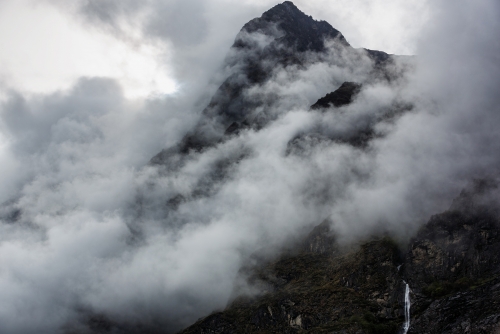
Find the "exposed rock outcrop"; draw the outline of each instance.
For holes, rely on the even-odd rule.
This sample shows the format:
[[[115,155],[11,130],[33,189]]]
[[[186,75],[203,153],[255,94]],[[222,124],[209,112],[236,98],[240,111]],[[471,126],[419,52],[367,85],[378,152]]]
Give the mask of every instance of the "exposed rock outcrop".
[[[328,94],[320,99],[314,104],[311,107],[312,110],[319,109],[328,108],[332,106],[339,107],[350,104],[355,96],[358,94],[361,89],[361,85],[353,82],[345,82],[336,90]]]
[[[422,228],[414,239],[406,255],[404,272],[412,287],[415,319],[408,333],[497,333],[500,329],[500,225],[495,183],[484,181],[477,181],[471,189],[464,190],[453,203],[449,211],[432,217],[427,225]]]

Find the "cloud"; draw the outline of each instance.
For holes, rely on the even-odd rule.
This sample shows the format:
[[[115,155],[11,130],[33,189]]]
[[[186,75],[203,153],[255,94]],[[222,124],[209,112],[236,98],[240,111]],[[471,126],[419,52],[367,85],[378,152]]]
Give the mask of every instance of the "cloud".
[[[246,98],[264,101],[252,114],[268,117],[262,129],[245,129],[200,152],[191,152],[168,167],[148,164],[149,159],[165,147],[174,147],[195,125],[214,91],[232,69],[223,69],[212,78],[239,27],[263,4],[229,7],[227,14],[238,17],[231,22],[220,22],[216,13],[226,2],[138,2],[90,1],[78,3],[74,10],[95,23],[123,32],[122,19],[139,18],[141,38],[161,39],[175,47],[177,74],[187,82],[176,95],[134,100],[126,99],[117,80],[102,78],[82,78],[69,89],[51,94],[31,96],[12,90],[1,104],[0,125],[5,142],[0,157],[2,162],[0,225],[0,333],[76,331],[84,332],[100,324],[112,326],[117,331],[161,330],[172,333],[214,310],[223,308],[233,295],[235,282],[243,279],[238,270],[257,252],[270,254],[328,217],[343,242],[356,240],[374,232],[388,232],[404,240],[431,215],[447,208],[461,189],[470,179],[498,174],[498,99],[495,88],[499,86],[498,3],[485,0],[475,2],[460,0],[460,6],[444,0],[432,4],[432,24],[422,35],[416,69],[403,79],[389,81],[373,74],[371,61],[357,50],[334,50],[323,56],[308,54],[304,66],[274,66],[268,80],[241,91]],[[364,82],[362,90],[351,105],[325,111],[309,111],[309,106],[347,80]],[[353,146],[344,140],[368,126],[373,130],[373,139],[365,145]],[[192,13],[198,20],[180,35],[178,25]],[[302,135],[306,136],[300,150],[289,152],[290,142]],[[410,110],[393,116],[393,111],[402,104],[413,106]],[[159,19],[165,13],[174,20],[166,22]],[[400,66],[414,60],[402,60]]]
[[[0,51],[0,62],[2,66],[0,73],[0,93],[3,97],[8,89],[14,89],[26,93],[52,93],[58,90],[67,90],[82,76],[92,76],[109,77],[119,81],[127,97],[131,98],[144,97],[150,94],[165,94],[174,92],[176,87],[164,58],[168,58],[168,53],[163,45],[148,43],[133,44],[126,40],[122,40],[111,34],[95,29],[89,29],[89,25],[83,25],[73,17],[53,6],[48,6],[42,2],[34,2],[30,0],[5,1],[0,14],[0,43],[5,46]]]
[[[362,229],[378,220],[389,229],[411,226],[402,222],[416,221],[433,213],[445,210],[451,201],[472,178],[496,177],[498,173],[498,137],[497,129],[499,112],[498,99],[492,88],[498,85],[499,64],[496,60],[499,45],[495,40],[494,33],[498,28],[498,4],[492,1],[483,1],[479,4],[463,0],[459,9],[445,0],[432,5],[433,23],[423,34],[419,48],[418,69],[404,93],[407,100],[414,101],[414,111],[402,116],[388,136],[376,141],[373,146],[376,151],[370,182],[353,187],[351,195],[339,208],[332,210],[337,221],[346,221],[342,227],[348,235],[354,223]]]
[[[323,184],[328,178],[345,187],[346,166],[354,163],[350,148],[334,145],[317,152],[310,161],[284,154],[289,140],[306,125],[314,123],[318,116],[304,109],[320,95],[316,90],[318,78],[334,89],[336,83],[327,79],[328,74],[342,73],[347,76],[349,71],[336,65],[319,68],[320,63],[304,69],[277,69],[273,81],[259,89],[250,89],[249,94],[283,96],[272,107],[277,120],[260,131],[250,130],[200,154],[192,154],[179,169],[168,172],[160,166],[148,166],[146,161],[162,148],[174,145],[194,123],[193,110],[197,103],[187,96],[150,99],[139,103],[125,99],[118,84],[111,79],[83,78],[69,91],[30,97],[14,91],[2,105],[2,131],[9,141],[7,148],[10,158],[21,168],[3,176],[2,183],[17,178],[16,187],[2,196],[7,200],[2,207],[0,254],[4,264],[0,283],[8,306],[0,312],[2,331],[16,333],[37,331],[50,333],[58,329],[89,326],[95,317],[103,316],[113,324],[130,329],[140,325],[152,329],[177,330],[216,308],[222,308],[233,293],[232,288],[241,265],[248,257],[263,247],[271,250],[285,243],[305,228],[322,220],[328,213],[329,199],[341,191]],[[180,194],[182,198],[175,211],[167,203]],[[300,91],[307,92],[303,98],[289,100]],[[29,323],[19,312],[33,314]],[[286,113],[294,104],[295,111]]]
[[[97,78],[82,78],[71,90],[54,94],[27,97],[13,91],[2,105],[2,132],[8,141],[2,151],[3,167],[2,179],[2,215],[0,247],[3,268],[0,275],[4,305],[0,312],[2,332],[17,333],[38,331],[50,333],[88,313],[89,303],[86,298],[101,287],[103,281],[121,261],[125,262],[131,248],[128,243],[132,237],[126,214],[127,206],[134,204],[138,171],[159,150],[178,141],[193,121],[189,99],[185,101],[180,96],[174,101],[167,98],[139,101],[131,101],[124,98],[120,88],[114,80]]]

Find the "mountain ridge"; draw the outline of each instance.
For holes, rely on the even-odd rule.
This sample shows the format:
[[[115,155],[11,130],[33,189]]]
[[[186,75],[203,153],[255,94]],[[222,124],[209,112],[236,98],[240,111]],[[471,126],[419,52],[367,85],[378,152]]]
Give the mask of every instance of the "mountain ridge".
[[[228,135],[244,129],[260,130],[277,117],[268,113],[270,99],[257,99],[246,96],[246,91],[252,87],[264,85],[272,76],[275,69],[293,67],[302,68],[312,62],[307,58],[325,57],[328,49],[325,43],[332,42],[338,58],[342,58],[344,53],[349,53],[362,62],[362,57],[367,57],[373,64],[373,76],[383,76],[385,80],[390,80],[394,75],[388,73],[388,65],[392,64],[394,56],[381,51],[352,48],[341,33],[325,21],[317,21],[302,12],[291,1],[285,1],[246,23],[237,35],[226,60],[226,67],[234,68],[213,96],[207,107],[202,112],[198,124],[181,141],[178,145],[163,150],[150,160],[151,164],[166,165],[172,156],[187,155],[191,152],[197,153],[225,141]]]

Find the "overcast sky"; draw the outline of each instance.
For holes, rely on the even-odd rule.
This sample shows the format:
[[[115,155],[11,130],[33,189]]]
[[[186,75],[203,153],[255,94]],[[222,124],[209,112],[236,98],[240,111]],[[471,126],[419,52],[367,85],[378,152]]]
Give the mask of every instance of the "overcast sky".
[[[124,88],[126,96],[133,98],[154,93],[166,94],[174,92],[182,83],[183,76],[175,71],[175,57],[176,48],[200,49],[200,44],[205,46],[204,51],[218,62],[224,56],[234,37],[243,24],[277,3],[271,0],[238,1],[226,0],[194,1],[132,1],[111,1],[9,0],[1,0],[0,5],[0,85],[1,89],[14,88],[29,92],[51,92],[69,87],[81,76],[96,76],[116,78]],[[317,19],[327,21],[343,33],[352,46],[370,48],[397,54],[415,54],[419,31],[429,18],[427,0],[379,0],[331,1],[323,0],[305,1],[299,0],[294,3],[305,12]],[[148,12],[152,8],[158,10],[160,23],[154,27],[155,16]]]

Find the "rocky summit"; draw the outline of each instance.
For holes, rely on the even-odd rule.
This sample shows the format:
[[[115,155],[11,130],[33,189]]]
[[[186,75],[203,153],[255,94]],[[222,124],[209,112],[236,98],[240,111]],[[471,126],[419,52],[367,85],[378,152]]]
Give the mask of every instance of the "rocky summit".
[[[300,11],[292,2],[287,1],[272,8],[261,16],[248,22],[237,35],[225,61],[228,76],[215,93],[207,107],[203,110],[201,119],[196,126],[177,146],[163,150],[150,161],[154,164],[168,165],[180,155],[184,156],[190,153],[196,153],[225,141],[231,135],[245,129],[261,129],[279,116],[271,111],[279,98],[270,92],[257,95],[249,95],[252,88],[264,86],[270,80],[277,69],[301,69],[316,63],[324,62],[328,57],[332,58],[344,67],[369,66],[370,75],[363,79],[368,82],[381,76],[388,80],[395,79],[398,75],[391,66],[396,57],[380,51],[352,48],[341,33],[325,21],[317,21]],[[336,100],[331,103],[335,106],[347,105],[350,101],[352,93],[333,93]],[[325,106],[325,100],[321,99],[312,107]],[[339,91],[345,91],[344,84]]]

